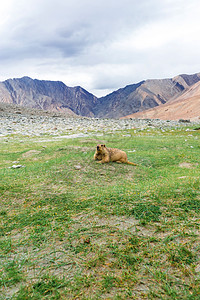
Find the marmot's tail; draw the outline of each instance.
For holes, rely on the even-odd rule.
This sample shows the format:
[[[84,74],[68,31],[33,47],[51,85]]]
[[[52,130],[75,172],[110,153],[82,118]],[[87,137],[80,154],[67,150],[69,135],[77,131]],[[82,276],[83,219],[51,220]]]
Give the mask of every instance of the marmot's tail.
[[[127,161],[126,163],[132,165],[137,166],[137,164]]]

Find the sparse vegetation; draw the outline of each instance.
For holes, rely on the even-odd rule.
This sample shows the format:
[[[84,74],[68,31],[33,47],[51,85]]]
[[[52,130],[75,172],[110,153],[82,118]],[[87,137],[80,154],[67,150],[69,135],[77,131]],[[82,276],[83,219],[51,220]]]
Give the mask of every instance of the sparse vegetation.
[[[190,130],[186,131],[186,127],[162,129],[151,128],[142,131],[133,129],[97,136],[91,134],[88,138],[49,140],[44,137],[30,138],[14,135],[3,140],[0,145],[0,203],[0,277],[1,299],[156,299],[199,299],[200,291],[199,273],[200,267],[199,257],[200,253],[199,217],[200,201],[200,164],[199,159],[200,147],[198,131],[193,131],[191,126]],[[116,147],[127,152],[129,160],[138,164],[137,167],[121,164],[97,164],[93,159],[96,143],[105,142],[109,147]],[[16,169],[10,168],[15,160],[24,167]],[[31,150],[38,150],[28,155],[23,155]]]

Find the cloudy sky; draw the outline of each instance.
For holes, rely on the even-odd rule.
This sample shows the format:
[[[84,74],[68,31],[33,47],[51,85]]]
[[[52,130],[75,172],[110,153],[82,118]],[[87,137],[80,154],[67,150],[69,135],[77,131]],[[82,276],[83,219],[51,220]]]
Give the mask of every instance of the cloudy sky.
[[[0,8],[0,81],[10,78],[26,76],[39,79],[63,81],[67,86],[74,86],[79,85],[98,96],[104,95],[128,84],[135,83],[145,79],[172,77],[184,73],[189,74],[200,72],[200,0],[89,0],[6,0],[1,3]]]

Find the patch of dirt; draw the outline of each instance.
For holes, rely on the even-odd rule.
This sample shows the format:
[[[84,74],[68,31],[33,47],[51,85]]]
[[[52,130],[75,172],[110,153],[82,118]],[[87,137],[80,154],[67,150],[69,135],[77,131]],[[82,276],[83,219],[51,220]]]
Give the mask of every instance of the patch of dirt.
[[[31,150],[29,151],[28,151],[22,154],[22,158],[27,158],[31,157],[35,155],[37,155],[41,153],[41,151],[37,150]]]
[[[184,162],[182,163],[181,164],[180,162],[179,167],[183,168],[187,168],[190,169],[194,168],[194,165],[190,163]]]
[[[91,215],[85,214],[81,214],[72,219],[76,222],[76,221],[78,222],[72,226],[77,229],[81,227],[83,227],[83,222],[85,227],[91,227],[91,225],[95,227],[98,226],[107,227],[114,227],[118,230],[128,230],[135,231],[135,225],[137,225],[139,221],[132,217],[120,216],[111,216],[106,218],[102,218],[95,215],[89,214]]]

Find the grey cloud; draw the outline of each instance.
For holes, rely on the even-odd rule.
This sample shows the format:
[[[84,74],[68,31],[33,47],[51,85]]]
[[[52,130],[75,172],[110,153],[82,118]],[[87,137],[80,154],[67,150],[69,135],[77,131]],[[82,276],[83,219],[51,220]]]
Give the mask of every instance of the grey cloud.
[[[20,69],[16,71],[15,66],[23,65],[22,71],[26,70],[26,65],[41,77],[43,72],[46,76],[48,71],[53,69],[59,80],[61,76],[72,82],[83,77],[83,82],[77,82],[77,86],[85,82],[85,78],[90,78],[88,85],[91,89],[113,89],[131,83],[137,82],[148,77],[156,77],[181,71],[190,72],[199,67],[195,58],[200,49],[198,41],[194,39],[187,46],[187,40],[175,35],[172,41],[170,30],[175,32],[179,26],[187,26],[191,29],[187,34],[187,38],[192,35],[193,27],[190,28],[190,20],[195,19],[194,12],[198,11],[199,1],[195,0],[188,1],[156,0],[145,0],[141,1],[135,0],[103,0],[99,1],[85,0],[28,0],[20,0],[18,5],[13,5],[9,13],[10,17],[0,29],[0,58],[1,72],[7,73],[9,64],[10,76],[16,72],[20,73]],[[165,31],[158,34],[157,39],[168,37],[170,41],[165,45],[154,45],[157,41],[152,30],[152,24],[159,27],[159,25],[174,23],[174,27],[163,27]],[[140,37],[139,41],[144,47],[133,43],[135,36]],[[200,21],[196,20],[196,27],[200,26]],[[144,41],[141,36],[145,30]],[[49,71],[49,79],[53,75]],[[185,20],[180,21],[183,15]],[[71,85],[70,81],[65,83]],[[16,4],[16,0],[12,3]]]
[[[144,7],[153,1],[145,1],[141,2],[128,0],[118,1],[100,1],[99,3],[89,0],[81,1],[56,1],[36,1],[36,5],[33,1],[26,2],[26,9],[17,13],[13,17],[11,24],[11,29],[8,36],[10,47],[17,49],[17,54],[15,51],[15,56],[19,55],[20,49],[23,55],[31,57],[34,54],[38,56],[41,52],[41,48],[49,48],[56,49],[65,56],[72,56],[95,44],[102,43],[106,43],[115,38],[119,33],[123,34],[128,30],[132,30],[143,22],[143,17],[147,18],[147,14],[143,12]],[[27,5],[29,5],[33,8],[28,10]]]

